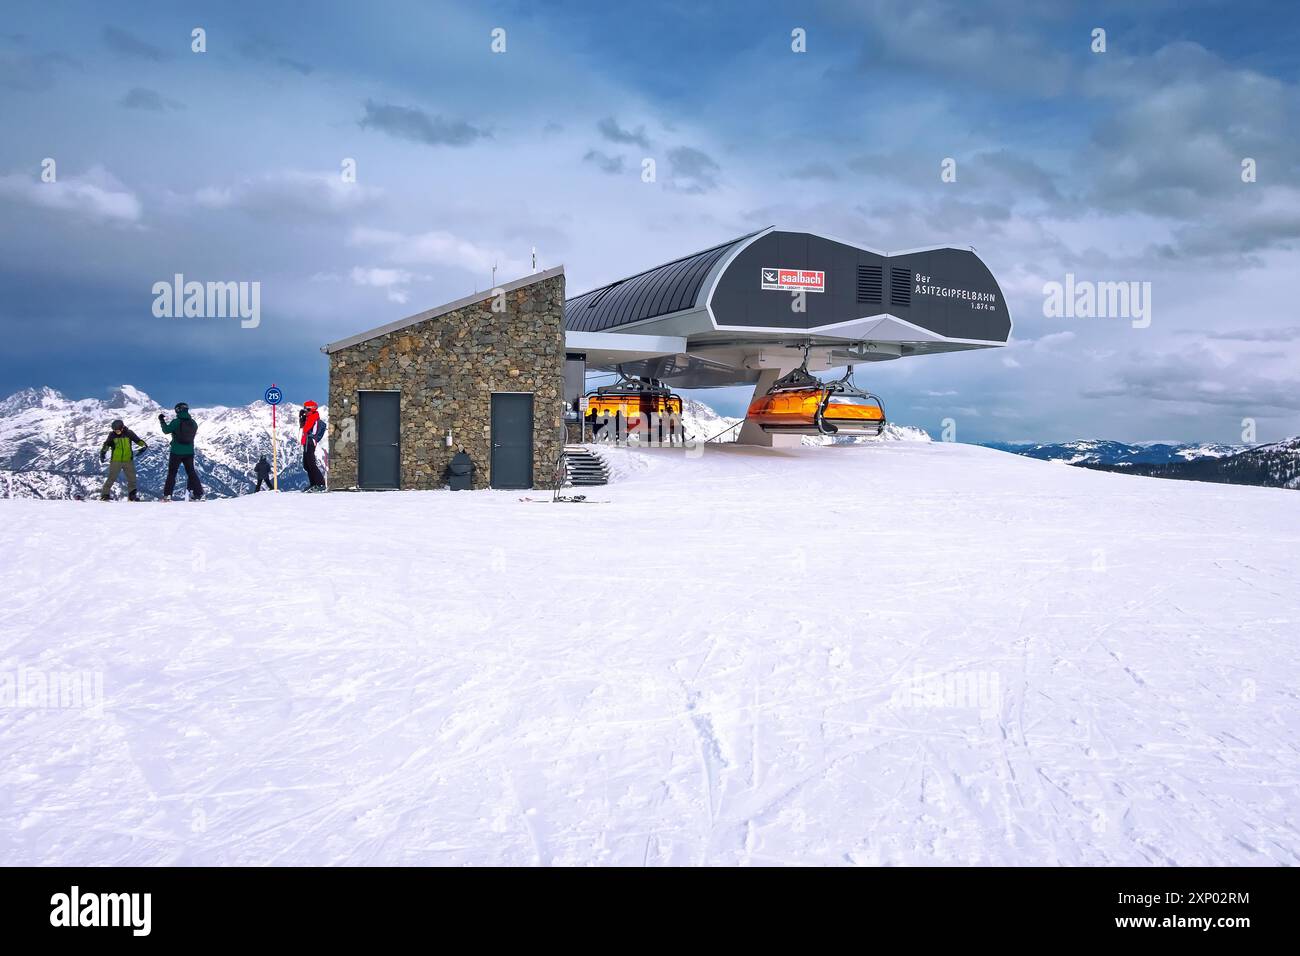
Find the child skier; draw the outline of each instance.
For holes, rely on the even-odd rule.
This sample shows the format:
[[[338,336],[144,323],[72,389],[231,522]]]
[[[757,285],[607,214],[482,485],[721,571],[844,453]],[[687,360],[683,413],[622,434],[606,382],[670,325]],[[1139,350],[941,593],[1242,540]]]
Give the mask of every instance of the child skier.
[[[104,462],[106,456],[111,452],[108,476],[102,487],[100,499],[105,501],[110,500],[110,493],[120,472],[125,474],[129,501],[138,501],[134,459],[138,453],[144,453],[148,444],[127,427],[121,419],[112,421],[110,432],[101,446],[100,461]],[[138,446],[138,452],[133,446]]]
[[[325,435],[325,423],[320,419],[317,403],[313,401],[306,401],[298,416],[301,429],[301,443],[303,447],[303,466],[309,476],[309,487],[303,491],[324,491],[326,486],[325,479],[316,461],[316,451],[317,443]]]
[[[200,500],[204,493],[194,463],[194,439],[198,424],[190,417],[187,403],[181,402],[173,406],[177,416],[169,423],[164,414],[160,413],[159,420],[162,431],[172,436],[170,450],[167,476],[161,501],[170,501],[174,489],[178,468],[184,466],[186,474],[186,483],[192,501]]]

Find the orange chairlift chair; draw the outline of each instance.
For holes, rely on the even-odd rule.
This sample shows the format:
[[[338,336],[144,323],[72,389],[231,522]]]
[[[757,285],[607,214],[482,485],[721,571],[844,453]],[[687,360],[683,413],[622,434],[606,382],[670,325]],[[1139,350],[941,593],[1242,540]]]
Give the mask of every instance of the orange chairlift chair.
[[[658,421],[663,434],[658,439],[671,441],[678,436],[683,408],[682,399],[659,380],[627,376],[620,366],[618,370],[620,377],[616,383],[600,387],[587,394],[587,418],[599,421],[622,422],[622,428],[630,433],[640,428],[650,428],[650,421]],[[651,414],[658,418],[650,419]],[[642,419],[647,423],[642,426]]]
[[[852,381],[853,366],[849,366],[844,378],[824,383],[806,370],[807,351],[799,367],[776,381],[766,394],[752,401],[746,415],[747,420],[756,423],[766,432],[823,435],[858,436],[879,436],[887,423],[881,399],[855,386]]]

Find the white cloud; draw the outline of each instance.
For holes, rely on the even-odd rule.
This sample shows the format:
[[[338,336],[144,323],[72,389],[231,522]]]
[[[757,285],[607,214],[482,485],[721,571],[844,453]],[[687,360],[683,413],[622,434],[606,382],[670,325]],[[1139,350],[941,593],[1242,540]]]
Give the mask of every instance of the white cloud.
[[[1076,334],[1069,330],[1048,334],[1034,340],[1027,340],[1034,350],[1040,352],[1050,352],[1058,346],[1071,342],[1076,338]]]
[[[1036,353],[1048,355],[1061,355],[1059,348],[1077,339],[1076,333],[1069,330],[1045,334],[1037,338],[1018,337],[1011,340],[1004,348],[1006,353],[1001,356],[1002,365],[1007,368],[1020,368],[1024,365],[1015,355],[1028,359],[1028,353]],[[1031,364],[1038,364],[1031,359]]]
[[[526,274],[530,269],[530,263],[510,257],[493,248],[479,244],[444,231],[433,231],[415,234],[406,234],[394,231],[358,227],[352,231],[349,241],[354,246],[382,249],[389,260],[402,263],[449,266],[480,275],[490,275],[495,265],[498,279],[503,280]]]
[[[1037,33],[1024,27],[1033,16],[1019,7],[983,9],[977,14],[968,11],[965,4],[941,2],[908,4],[880,3],[847,5],[845,12],[866,21],[867,42],[862,65],[868,67],[878,63],[891,67],[916,68],[948,78],[955,86],[1013,90],[1019,95],[1053,96],[1065,90],[1077,68],[1075,62],[1043,42]]]
[[[34,176],[18,173],[0,176],[0,196],[31,205],[70,212],[101,221],[121,223],[136,223],[141,219],[142,207],[139,199],[104,168],[95,165],[81,176],[61,177],[54,182],[47,183]]]
[[[404,269],[373,267],[356,267],[351,270],[350,277],[353,283],[358,285],[383,289],[389,301],[406,305],[410,297],[406,286],[415,281],[426,281],[429,277],[416,275]]]
[[[287,216],[330,216],[357,210],[372,204],[384,195],[381,189],[354,182],[344,182],[339,171],[317,172],[297,170],[284,170],[246,179],[230,185],[202,187],[194,193],[193,200],[198,206],[212,210],[237,209],[256,215],[280,218]]]
[[[408,284],[412,278],[412,274],[404,270],[379,268],[357,268],[352,269],[351,278],[357,284],[379,287],[387,287],[397,284]]]
[[[1287,353],[1264,354],[1248,349],[1227,348],[1196,341],[1182,348],[1132,353],[1125,362],[1115,367],[1110,381],[1085,388],[1081,393],[1084,398],[1101,399],[1118,398],[1128,402],[1165,403],[1191,410],[1201,407],[1219,407],[1232,417],[1268,417],[1281,411],[1292,414],[1300,408],[1300,383]]]

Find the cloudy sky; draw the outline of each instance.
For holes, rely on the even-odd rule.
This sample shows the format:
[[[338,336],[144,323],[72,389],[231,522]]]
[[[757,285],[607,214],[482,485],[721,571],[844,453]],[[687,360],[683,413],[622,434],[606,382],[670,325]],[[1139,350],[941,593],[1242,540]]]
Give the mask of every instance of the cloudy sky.
[[[44,384],[88,398],[128,381],[165,403],[247,403],[275,379],[294,401],[325,396],[324,343],[460,296],[527,271],[533,247],[542,267],[565,264],[570,294],[767,225],[810,230],[888,250],[944,243],[973,246],[1000,280],[1016,324],[1011,347],[872,365],[861,381],[883,395],[892,419],[937,431],[952,417],[960,440],[1159,439],[1240,441],[1243,418],[1257,420],[1259,441],[1300,433],[1300,121],[1300,13],[1294,5],[1239,0],[1035,5],[1009,2],[643,3],[385,3],[12,3],[0,19],[0,321],[5,336],[0,393]],[[261,323],[154,317],[152,285],[179,272],[189,279],[261,282]],[[1083,280],[1151,283],[1151,320],[1044,317],[1044,283]],[[735,413],[744,395],[728,390],[698,396]],[[806,53],[791,51],[793,29],[806,30]],[[656,182],[642,182],[642,159],[656,160]],[[943,159],[956,160],[956,182],[940,180]],[[191,51],[194,28],[206,30],[206,53]],[[44,160],[55,160],[56,182],[41,182]],[[1106,52],[1092,52],[1096,27],[1105,28]],[[1256,182],[1242,182],[1245,158],[1255,160]],[[505,53],[492,52],[495,28],[505,30]],[[356,162],[356,183],[342,179],[345,160]]]

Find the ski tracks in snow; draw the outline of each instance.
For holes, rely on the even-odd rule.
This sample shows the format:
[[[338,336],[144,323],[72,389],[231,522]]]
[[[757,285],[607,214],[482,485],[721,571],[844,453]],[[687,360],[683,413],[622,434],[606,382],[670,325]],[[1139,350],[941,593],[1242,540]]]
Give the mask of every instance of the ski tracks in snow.
[[[23,559],[6,570],[0,672],[94,670],[105,677],[105,715],[9,707],[0,714],[0,862],[117,863],[517,864],[852,863],[1298,864],[1294,793],[1300,792],[1300,739],[1292,636],[1300,619],[1290,494],[1103,475],[960,446],[903,448],[880,446],[770,453],[722,448],[697,460],[627,452],[604,509],[536,508],[510,494],[271,496],[160,509],[4,500],[0,548]],[[106,558],[103,540],[130,559]]]

